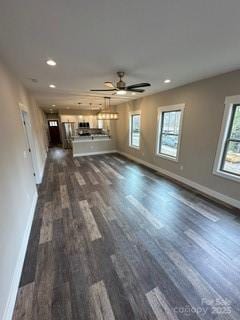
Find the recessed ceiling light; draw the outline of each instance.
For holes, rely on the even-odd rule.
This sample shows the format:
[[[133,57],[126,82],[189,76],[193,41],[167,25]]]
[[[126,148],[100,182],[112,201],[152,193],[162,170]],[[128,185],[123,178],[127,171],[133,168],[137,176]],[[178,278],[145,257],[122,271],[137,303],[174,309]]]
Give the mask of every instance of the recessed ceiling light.
[[[131,95],[136,95],[136,92],[132,92]]]
[[[126,95],[127,91],[126,93],[126,90],[120,90],[116,92],[118,96],[119,95]]]
[[[52,103],[52,107],[55,107],[57,105],[53,104]]]
[[[52,88],[56,88],[56,85],[52,84],[50,84],[49,87]]]
[[[166,84],[171,82],[171,80],[170,79],[167,79],[163,81],[165,82],[163,83],[167,83]]]
[[[54,110],[50,108],[49,110],[51,111]]]
[[[49,59],[45,62],[50,66],[56,66],[56,62],[53,60],[51,59]]]

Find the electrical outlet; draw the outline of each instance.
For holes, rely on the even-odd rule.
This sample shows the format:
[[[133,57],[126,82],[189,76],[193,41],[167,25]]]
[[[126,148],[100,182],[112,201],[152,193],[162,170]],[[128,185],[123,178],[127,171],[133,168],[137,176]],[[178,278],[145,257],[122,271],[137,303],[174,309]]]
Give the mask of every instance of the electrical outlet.
[[[182,170],[183,172],[183,168],[184,168],[182,164],[180,167],[181,172]]]
[[[27,157],[27,152],[25,150],[23,153],[24,158],[26,159]]]

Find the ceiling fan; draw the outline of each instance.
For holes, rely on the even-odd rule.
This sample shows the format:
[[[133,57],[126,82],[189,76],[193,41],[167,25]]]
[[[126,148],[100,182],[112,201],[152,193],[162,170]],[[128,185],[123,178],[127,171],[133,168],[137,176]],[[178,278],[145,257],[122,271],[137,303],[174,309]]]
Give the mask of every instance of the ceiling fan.
[[[110,89],[92,89],[89,91],[96,91],[94,92],[100,91],[109,92],[113,92],[113,94],[117,94],[121,95],[122,94],[126,94],[127,92],[142,93],[146,90],[142,89],[144,87],[148,87],[152,85],[149,83],[139,83],[127,86],[126,87],[126,83],[121,79],[124,77],[125,73],[123,72],[117,72],[118,78],[119,76],[119,80],[114,86],[113,82],[107,81],[103,84],[109,88]]]

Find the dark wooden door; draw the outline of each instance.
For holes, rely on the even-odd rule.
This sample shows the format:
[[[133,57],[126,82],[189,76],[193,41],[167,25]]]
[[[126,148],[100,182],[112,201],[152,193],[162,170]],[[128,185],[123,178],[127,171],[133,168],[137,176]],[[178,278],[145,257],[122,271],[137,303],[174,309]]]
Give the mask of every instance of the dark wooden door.
[[[50,137],[50,141],[51,145],[57,145],[61,144],[60,133],[59,129],[59,125],[58,120],[49,120],[48,123]]]

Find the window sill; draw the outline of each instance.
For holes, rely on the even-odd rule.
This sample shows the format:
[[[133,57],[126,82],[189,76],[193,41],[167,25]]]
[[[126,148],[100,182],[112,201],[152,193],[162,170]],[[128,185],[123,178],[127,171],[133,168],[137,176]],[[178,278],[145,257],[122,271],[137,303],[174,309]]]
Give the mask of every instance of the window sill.
[[[213,173],[213,174],[221,177],[227,179],[240,183],[240,177],[238,177],[232,174],[228,173],[218,170],[214,170]]]
[[[170,156],[165,155],[157,153],[156,152],[156,156],[164,159],[173,161],[174,162],[179,162],[178,159],[179,158],[174,158]]]
[[[135,146],[131,145],[129,145],[129,147],[137,150],[140,150],[140,147]]]

